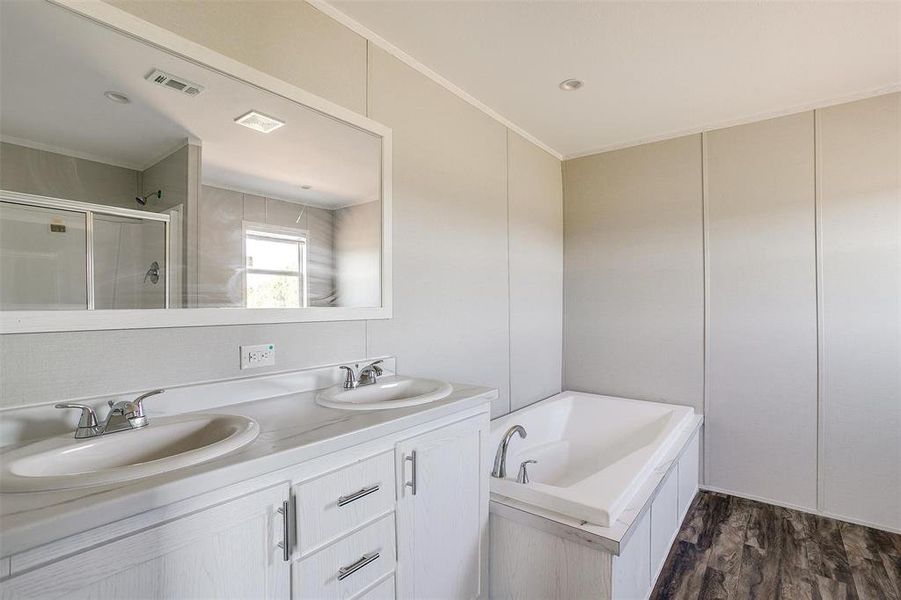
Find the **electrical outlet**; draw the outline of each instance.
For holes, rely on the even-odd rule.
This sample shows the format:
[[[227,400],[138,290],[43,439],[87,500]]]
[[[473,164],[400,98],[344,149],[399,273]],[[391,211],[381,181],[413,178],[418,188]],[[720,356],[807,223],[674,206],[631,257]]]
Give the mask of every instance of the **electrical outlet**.
[[[272,343],[268,344],[240,346],[241,362],[241,369],[250,369],[275,365],[275,347]]]

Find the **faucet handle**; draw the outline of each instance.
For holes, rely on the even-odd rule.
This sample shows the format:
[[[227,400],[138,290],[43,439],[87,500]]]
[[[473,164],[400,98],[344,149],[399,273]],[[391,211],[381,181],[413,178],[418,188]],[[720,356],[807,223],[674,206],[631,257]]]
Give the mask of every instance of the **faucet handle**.
[[[357,382],[355,372],[353,367],[343,365],[339,368],[346,371],[345,380],[343,384],[344,389],[353,389],[357,387]]]
[[[59,403],[54,406],[58,409],[78,409],[82,411],[76,428],[74,438],[81,439],[93,437],[100,434],[101,428],[97,420],[96,414],[91,407],[83,404],[73,403]]]
[[[370,369],[374,370],[377,375],[381,375],[383,371],[381,367],[377,366],[383,363],[383,359],[380,359],[368,364],[364,369]]]
[[[156,389],[143,394],[139,396],[131,402],[134,406],[134,417],[144,417],[143,404],[143,400],[149,397],[160,394],[164,393],[166,391],[163,389]]]
[[[519,469],[518,475],[516,481],[521,484],[525,484],[529,483],[529,479],[527,469],[528,464],[537,464],[538,461],[530,459],[522,462]]]
[[[54,408],[61,409],[77,409],[81,410],[79,421],[77,427],[80,429],[95,427],[98,425],[96,414],[91,407],[83,404],[73,403],[57,403]]]

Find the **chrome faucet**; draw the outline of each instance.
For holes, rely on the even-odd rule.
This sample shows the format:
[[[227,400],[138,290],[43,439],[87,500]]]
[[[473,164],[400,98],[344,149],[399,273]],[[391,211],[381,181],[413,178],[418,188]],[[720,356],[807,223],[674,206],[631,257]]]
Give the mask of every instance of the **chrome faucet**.
[[[357,376],[354,369],[360,366],[358,364],[353,367],[349,366],[341,366],[340,369],[346,370],[345,380],[343,385],[344,389],[355,389],[359,387],[377,383],[377,377],[383,375],[383,369],[379,366],[383,361],[377,360],[360,369]]]
[[[75,439],[81,439],[90,438],[121,431],[137,429],[147,426],[150,422],[143,409],[143,400],[151,396],[163,393],[164,389],[158,389],[143,394],[131,401],[109,402],[110,410],[103,424],[99,424],[96,413],[90,406],[76,403],[64,403],[56,404],[54,408],[63,409],[77,409],[82,410],[75,433]]]
[[[520,425],[514,425],[505,433],[501,441],[497,450],[492,471],[491,476],[497,478],[506,478],[506,458],[508,445],[513,435],[518,433],[521,438],[525,439],[527,436],[526,430]]]
[[[529,484],[529,478],[527,468],[529,464],[537,464],[537,460],[530,459],[522,462],[520,466],[516,481],[521,484]]]

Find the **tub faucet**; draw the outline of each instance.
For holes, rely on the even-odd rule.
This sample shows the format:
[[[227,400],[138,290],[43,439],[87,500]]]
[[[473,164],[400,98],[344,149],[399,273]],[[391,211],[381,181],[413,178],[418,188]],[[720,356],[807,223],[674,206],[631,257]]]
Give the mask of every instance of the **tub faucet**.
[[[508,445],[513,435],[518,433],[521,438],[525,439],[527,436],[526,430],[520,425],[514,425],[505,433],[501,441],[497,450],[492,471],[491,476],[497,478],[506,478],[506,458]]]

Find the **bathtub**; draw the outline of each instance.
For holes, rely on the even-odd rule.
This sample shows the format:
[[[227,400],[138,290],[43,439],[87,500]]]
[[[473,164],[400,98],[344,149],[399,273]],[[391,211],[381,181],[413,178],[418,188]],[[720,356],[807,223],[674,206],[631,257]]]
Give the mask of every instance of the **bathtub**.
[[[523,425],[528,435],[524,440],[515,435],[509,443],[507,457],[507,479],[490,478],[491,492],[604,527],[610,526],[658,464],[661,458],[685,429],[692,426],[694,413],[690,407],[574,392],[564,392],[492,421],[488,447],[495,452],[505,432],[513,425]],[[520,464],[528,459],[539,461],[528,466],[529,484],[520,484],[515,481]]]

